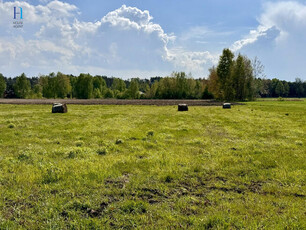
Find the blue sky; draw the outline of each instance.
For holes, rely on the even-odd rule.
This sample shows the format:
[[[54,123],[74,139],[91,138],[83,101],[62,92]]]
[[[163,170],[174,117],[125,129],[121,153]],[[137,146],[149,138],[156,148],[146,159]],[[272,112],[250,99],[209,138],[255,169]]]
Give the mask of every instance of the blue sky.
[[[297,77],[305,79],[306,68],[304,55],[306,51],[306,1],[226,0],[133,0],[125,1],[121,0],[103,1],[93,0],[89,1],[81,0],[70,1],[31,0],[27,1],[0,1],[0,72],[7,76],[13,77],[23,72],[30,76],[34,76],[60,71],[64,73],[80,74],[81,72],[126,78],[136,77],[145,78],[170,75],[172,71],[183,71],[191,73],[193,77],[207,77],[209,68],[217,64],[219,56],[224,48],[230,48],[235,54],[242,53],[252,59],[257,56],[265,66],[265,73],[268,78],[276,78],[293,81]],[[23,28],[13,28],[13,6],[22,7],[23,11]]]

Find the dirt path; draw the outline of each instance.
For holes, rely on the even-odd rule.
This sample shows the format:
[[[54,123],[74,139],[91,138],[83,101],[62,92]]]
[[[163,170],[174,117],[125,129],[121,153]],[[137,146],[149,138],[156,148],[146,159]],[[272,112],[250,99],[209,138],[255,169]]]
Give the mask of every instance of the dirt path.
[[[52,104],[55,102],[71,104],[90,105],[155,105],[160,106],[171,105],[186,104],[190,106],[220,106],[224,103],[213,100],[165,100],[147,99],[131,100],[109,99],[0,99],[0,104],[24,104],[22,105],[29,104]],[[241,105],[243,103],[232,103],[236,105],[239,104]]]

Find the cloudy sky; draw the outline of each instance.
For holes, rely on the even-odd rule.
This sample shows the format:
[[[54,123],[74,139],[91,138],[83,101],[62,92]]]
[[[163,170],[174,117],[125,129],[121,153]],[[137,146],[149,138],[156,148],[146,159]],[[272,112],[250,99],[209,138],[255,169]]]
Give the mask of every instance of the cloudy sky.
[[[207,77],[208,69],[217,64],[219,56],[224,48],[229,48],[237,54],[242,53],[253,59],[256,55],[265,66],[265,73],[268,78],[276,78],[293,81],[297,77],[306,79],[306,0],[302,1],[228,0],[96,0],[87,0],[51,1],[47,0],[9,1],[0,1],[0,72],[9,77],[13,77],[24,72],[29,76],[35,76],[60,71],[64,73],[80,74],[80,72],[126,78],[136,77],[145,78],[168,75],[173,71],[183,71],[192,73],[193,77]],[[19,19],[17,14],[17,21],[23,21],[23,28],[14,28],[14,7],[22,7],[23,19]]]

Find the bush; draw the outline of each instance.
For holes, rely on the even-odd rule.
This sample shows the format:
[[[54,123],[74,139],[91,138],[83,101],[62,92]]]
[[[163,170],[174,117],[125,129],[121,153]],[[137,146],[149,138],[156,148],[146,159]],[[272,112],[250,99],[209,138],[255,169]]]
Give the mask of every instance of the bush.
[[[202,99],[213,99],[214,97],[214,95],[208,91],[208,87],[206,86],[204,91],[202,95]]]
[[[97,99],[100,98],[104,97],[103,96],[100,90],[101,89],[95,88],[93,92],[93,97]]]
[[[112,90],[111,89],[107,89],[105,93],[104,98],[114,98],[114,94]]]

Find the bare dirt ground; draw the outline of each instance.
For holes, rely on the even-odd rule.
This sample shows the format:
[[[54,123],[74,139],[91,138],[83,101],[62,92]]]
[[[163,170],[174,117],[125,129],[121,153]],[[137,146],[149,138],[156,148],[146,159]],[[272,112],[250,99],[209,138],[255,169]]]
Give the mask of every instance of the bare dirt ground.
[[[223,102],[212,100],[169,100],[147,99],[130,100],[110,99],[0,99],[0,104],[20,104],[24,105],[29,104],[53,104],[54,102],[70,104],[91,105],[151,105],[162,106],[171,105],[186,104],[190,106],[222,106]],[[237,105],[242,105],[242,103],[231,103]]]

